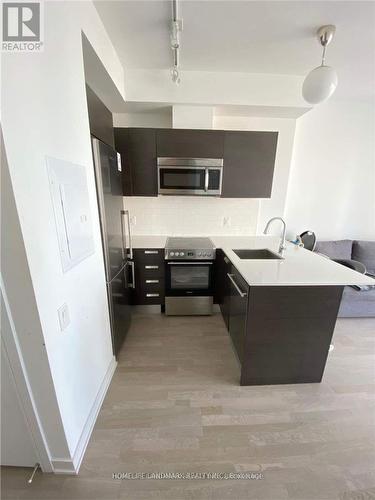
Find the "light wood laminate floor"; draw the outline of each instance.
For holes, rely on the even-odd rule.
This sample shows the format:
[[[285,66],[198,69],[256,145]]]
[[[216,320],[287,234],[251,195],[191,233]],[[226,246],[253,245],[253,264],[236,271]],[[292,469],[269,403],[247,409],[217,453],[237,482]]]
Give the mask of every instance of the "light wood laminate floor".
[[[132,326],[120,356],[118,366],[101,410],[78,477],[37,474],[32,486],[26,485],[29,469],[2,468],[2,498],[35,499],[216,499],[318,500],[323,499],[364,500],[375,498],[375,395],[375,319],[344,319],[337,322],[334,336],[335,350],[330,353],[322,384],[245,387],[238,386],[239,370],[221,316],[180,318],[155,315],[138,315],[133,318]],[[112,472],[237,472],[262,471],[263,480],[113,480]]]

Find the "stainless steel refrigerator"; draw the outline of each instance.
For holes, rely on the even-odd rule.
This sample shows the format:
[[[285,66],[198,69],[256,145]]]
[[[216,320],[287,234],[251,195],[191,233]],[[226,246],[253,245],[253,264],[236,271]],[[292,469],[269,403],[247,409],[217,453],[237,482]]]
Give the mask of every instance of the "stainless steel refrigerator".
[[[94,137],[92,139],[93,153],[102,239],[111,327],[113,351],[116,356],[121,348],[130,325],[131,317],[131,291],[134,281],[134,265],[133,261],[129,217],[129,212],[123,209],[123,199],[121,161],[119,155],[112,147]]]

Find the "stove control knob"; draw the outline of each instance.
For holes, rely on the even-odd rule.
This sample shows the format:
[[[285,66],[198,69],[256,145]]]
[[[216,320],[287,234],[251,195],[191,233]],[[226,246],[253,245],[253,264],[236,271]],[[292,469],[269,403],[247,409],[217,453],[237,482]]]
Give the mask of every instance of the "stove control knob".
[[[197,255],[199,257],[203,256],[202,255],[202,252],[198,252]]]
[[[174,257],[173,256],[175,255],[174,252],[170,252],[170,256]]]
[[[183,257],[184,256],[184,252],[180,252],[180,256]]]

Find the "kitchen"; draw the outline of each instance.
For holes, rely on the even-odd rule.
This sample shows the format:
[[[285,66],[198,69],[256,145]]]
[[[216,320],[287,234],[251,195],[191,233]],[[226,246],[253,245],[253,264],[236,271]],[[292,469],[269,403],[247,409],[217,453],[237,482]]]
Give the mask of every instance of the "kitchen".
[[[39,53],[4,53],[2,60],[2,220],[2,495],[11,498],[215,498],[351,498],[372,493],[374,277],[373,89],[372,50],[375,46],[372,4],[359,2],[212,2],[170,1],[112,2],[38,2],[44,47]],[[178,481],[156,480],[152,473],[182,473]],[[218,474],[222,482],[209,477],[187,481],[184,473]],[[27,11],[9,4],[6,9],[22,17]],[[317,74],[325,75],[323,88],[313,85]],[[361,39],[361,58],[352,41]],[[240,474],[258,475],[251,482]],[[30,5],[28,15],[39,13]]]
[[[373,279],[286,240],[286,226],[284,220],[276,216],[268,222],[264,232],[271,226],[281,222],[282,232],[280,238],[272,236],[228,236],[132,235],[131,213],[123,207],[132,196],[189,197],[267,198],[271,196],[278,137],[278,132],[246,132],[187,129],[155,129],[113,128],[111,114],[91,89],[87,88],[91,133],[103,135],[104,129],[118,150],[113,149],[93,136],[93,145],[107,274],[114,354],[118,356],[121,348],[126,349],[126,333],[130,326],[132,306],[142,307],[142,311],[177,316],[205,316],[213,315],[214,305],[220,308],[240,366],[239,377],[241,385],[260,385],[321,382],[344,287],[348,285],[364,286],[373,284]],[[117,234],[108,234],[105,227],[114,225],[114,218],[117,222]],[[123,246],[114,250],[112,240]],[[125,264],[116,261],[120,252]],[[95,121],[97,116],[101,117],[100,128]],[[104,179],[112,180],[101,188]],[[117,280],[122,289],[112,284]],[[118,204],[114,211],[114,198]],[[182,226],[179,234],[185,234]]]

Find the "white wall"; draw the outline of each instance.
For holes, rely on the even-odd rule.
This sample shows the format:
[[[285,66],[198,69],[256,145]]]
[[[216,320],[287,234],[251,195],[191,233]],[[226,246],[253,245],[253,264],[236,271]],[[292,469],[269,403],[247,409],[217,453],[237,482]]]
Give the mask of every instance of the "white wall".
[[[124,78],[122,67],[92,2],[45,2],[45,37],[44,52],[36,54],[2,54],[2,118],[11,179],[42,331],[65,435],[70,455],[56,458],[70,460],[76,450],[101,385],[113,361],[103,262],[85,91],[81,30],[85,33],[120,92],[123,92]],[[67,273],[62,272],[45,161],[46,155],[86,166],[87,172],[96,252]],[[59,331],[57,310],[65,301],[70,309],[71,324],[63,333]],[[28,314],[23,304],[14,302],[10,305],[20,313]],[[16,332],[21,336],[30,334],[34,328],[31,321],[28,331]],[[38,360],[34,359],[32,370],[39,371]]]
[[[289,110],[300,113],[306,112],[311,107],[302,99],[301,88],[304,77],[297,75],[265,74],[233,72],[193,71],[182,71],[180,86],[173,83],[168,69],[164,70],[148,69],[129,69],[126,74],[126,95],[128,101],[154,103],[200,105],[233,105],[262,107],[278,107],[280,112]]]
[[[338,101],[332,100],[317,107],[297,120],[296,136],[292,167],[285,214],[290,232],[296,234],[308,229],[315,231],[319,239],[361,238],[375,239],[375,101]]]
[[[162,128],[168,128],[172,127],[172,108],[160,111],[149,112],[135,113],[113,113],[113,123],[114,127],[139,127]]]
[[[136,225],[132,225],[132,233],[138,235],[200,235],[254,235],[256,231],[259,204],[258,200],[248,199],[228,199],[209,197],[159,196],[161,197],[124,197],[124,207],[129,210],[132,217],[136,216]],[[229,219],[229,223],[224,226],[224,217]]]
[[[212,129],[213,125],[214,107],[206,106],[174,105],[172,109],[172,114],[173,128],[200,129]]]

